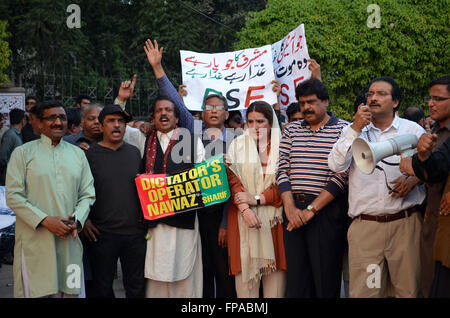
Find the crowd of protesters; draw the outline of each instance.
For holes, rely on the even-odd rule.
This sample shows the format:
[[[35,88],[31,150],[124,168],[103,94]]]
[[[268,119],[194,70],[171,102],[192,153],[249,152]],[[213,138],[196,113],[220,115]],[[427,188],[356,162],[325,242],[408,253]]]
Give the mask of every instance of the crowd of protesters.
[[[251,103],[245,113],[229,110],[227,99],[220,94],[206,95],[200,112],[190,112],[182,99],[187,95],[185,84],[176,89],[166,76],[162,64],[163,49],[154,41],[147,40],[144,49],[159,89],[159,95],[146,118],[132,118],[126,110],[126,101],[132,97],[137,77],[122,83],[113,105],[92,104],[88,96],[78,96],[75,108],[66,109],[59,101],[38,102],[36,97],[26,97],[26,112],[16,109],[10,112],[11,128],[3,135],[0,147],[0,179],[6,188],[6,202],[16,215],[14,254],[14,297],[67,297],[114,298],[113,283],[120,259],[126,298],[257,298],[339,298],[343,281],[348,297],[450,297],[450,197],[449,193],[450,75],[439,77],[430,84],[429,95],[425,99],[430,111],[429,121],[420,107],[409,107],[401,119],[398,113],[401,101],[400,87],[392,77],[375,76],[357,99],[352,124],[330,112],[330,95],[320,76],[320,66],[315,60],[308,60],[312,77],[295,88],[296,102],[289,105],[286,119],[281,115],[279,104],[271,105],[262,100]],[[174,174],[218,154],[225,156],[231,198],[226,202],[150,221],[144,219],[134,179],[139,174]],[[412,133],[420,140],[414,157],[392,156],[377,164],[378,168],[369,176],[359,170],[352,157],[352,143],[358,137],[373,143]],[[282,87],[274,80],[273,91],[278,97]]]

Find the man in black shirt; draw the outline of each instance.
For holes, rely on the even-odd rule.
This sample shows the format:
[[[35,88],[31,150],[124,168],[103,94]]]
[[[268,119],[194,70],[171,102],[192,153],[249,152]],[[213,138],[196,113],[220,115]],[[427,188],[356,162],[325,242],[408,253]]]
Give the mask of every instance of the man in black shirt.
[[[141,155],[137,148],[123,141],[126,122],[131,121],[131,116],[118,105],[112,105],[104,107],[99,116],[100,128],[103,134],[103,138],[100,142],[92,144],[86,154],[94,179],[94,183],[97,199],[91,210],[83,231],[89,242],[88,257],[92,266],[93,282],[92,297],[114,297],[112,285],[118,257],[122,265],[123,281],[127,298],[138,297],[143,298],[145,289],[144,266],[146,249],[145,230],[142,221],[143,217],[134,180],[135,176],[141,172]]]

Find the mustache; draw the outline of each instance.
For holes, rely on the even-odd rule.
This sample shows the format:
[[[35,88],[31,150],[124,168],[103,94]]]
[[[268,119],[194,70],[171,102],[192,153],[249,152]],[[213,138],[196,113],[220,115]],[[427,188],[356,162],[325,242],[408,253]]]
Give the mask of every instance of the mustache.
[[[159,120],[160,121],[164,119],[166,120],[170,120],[169,119],[168,117],[163,115],[163,116],[160,117]]]
[[[316,113],[312,110],[307,110],[303,111],[304,116],[305,115],[310,114],[314,114]]]
[[[53,129],[61,129],[62,131],[63,127],[62,125],[51,125],[50,128]]]
[[[370,106],[379,106],[381,105],[375,102],[373,102],[368,105]]]

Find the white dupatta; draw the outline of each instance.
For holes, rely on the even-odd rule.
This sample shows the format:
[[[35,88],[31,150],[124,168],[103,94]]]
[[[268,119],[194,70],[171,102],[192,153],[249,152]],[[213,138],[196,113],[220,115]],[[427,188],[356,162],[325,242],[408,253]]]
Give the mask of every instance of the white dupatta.
[[[238,212],[238,220],[240,239],[240,252],[243,283],[252,284],[264,274],[268,274],[276,270],[276,260],[271,228],[277,224],[282,222],[282,207],[278,208],[268,205],[250,207],[262,222],[261,229],[252,228],[248,228],[243,218],[242,214]],[[239,179],[244,187],[250,194],[255,195],[262,193],[271,186],[276,183],[276,173],[279,154],[279,145],[281,136],[281,132],[275,112],[273,110],[273,121],[270,139],[270,149],[265,176],[264,174],[255,139],[251,136],[248,129],[245,130],[244,134],[236,138],[231,144],[228,152],[228,156],[232,164],[230,168]]]

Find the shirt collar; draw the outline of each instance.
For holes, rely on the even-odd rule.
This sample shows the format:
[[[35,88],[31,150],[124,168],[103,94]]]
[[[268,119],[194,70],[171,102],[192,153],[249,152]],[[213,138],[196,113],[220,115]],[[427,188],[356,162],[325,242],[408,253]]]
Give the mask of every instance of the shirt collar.
[[[52,144],[52,140],[50,138],[43,134],[40,135],[41,139],[41,142],[46,145],[53,146]],[[57,147],[62,144],[63,140],[64,141],[62,137],[60,141],[55,147]]]
[[[164,133],[169,137],[169,141],[170,140],[174,132],[174,129],[172,130],[167,133]],[[163,132],[157,131],[157,136],[160,141],[162,134],[164,134]]]
[[[330,117],[330,118],[327,122],[323,127],[327,126],[334,125],[338,122],[338,118],[335,116],[333,112],[327,112],[327,113]],[[300,123],[302,127],[310,127],[309,123],[305,120],[303,118]]]
[[[225,143],[227,139],[227,130],[225,126],[222,130],[222,131],[221,135],[217,138],[214,140],[218,140],[217,139],[224,141]],[[207,128],[206,127],[203,129],[203,133],[207,138],[207,140],[211,140],[210,136],[209,135],[207,132]]]
[[[431,131],[435,133],[441,130],[445,130],[445,129],[449,131],[450,131],[450,120],[445,126],[441,126],[438,122],[435,122],[431,127]]]
[[[397,114],[395,114],[394,119],[389,127],[384,130],[385,131],[387,131],[393,128],[398,131],[400,126],[400,119]],[[372,122],[371,122],[366,126],[365,126],[363,130],[369,131],[370,130],[376,130],[380,131],[380,129],[374,126]]]

